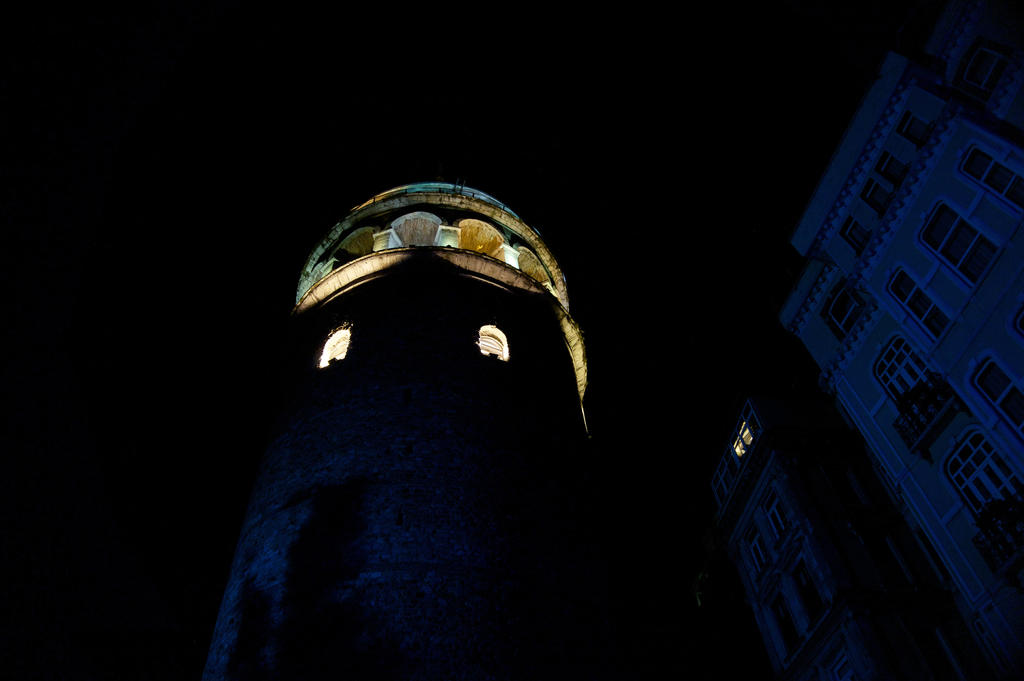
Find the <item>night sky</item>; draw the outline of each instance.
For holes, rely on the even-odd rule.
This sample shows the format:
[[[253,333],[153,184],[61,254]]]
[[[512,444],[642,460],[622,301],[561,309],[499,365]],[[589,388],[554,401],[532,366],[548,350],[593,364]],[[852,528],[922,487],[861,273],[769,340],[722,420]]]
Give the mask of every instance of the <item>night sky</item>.
[[[280,395],[277,368],[299,270],[315,242],[352,207],[389,187],[420,181],[462,182],[499,198],[542,234],[567,274],[571,311],[586,333],[591,382],[586,402],[595,459],[614,474],[607,490],[616,623],[637,678],[704,677],[711,669],[763,673],[768,660],[729,571],[720,572],[711,609],[697,610],[689,586],[704,560],[701,541],[713,514],[708,480],[746,392],[785,394],[816,389],[812,362],[775,319],[802,263],[787,239],[885,50],[912,43],[913,31],[900,31],[909,3],[865,2],[844,10],[823,1],[683,10],[681,17],[643,11],[565,16],[540,11],[482,14],[480,7],[434,6],[403,15],[396,6],[314,13],[242,8],[223,1],[119,14],[80,9],[10,21],[2,47],[0,155],[7,312],[4,384],[10,400],[1,491],[6,582],[0,626],[4,678],[196,679],[200,674],[247,496]]]

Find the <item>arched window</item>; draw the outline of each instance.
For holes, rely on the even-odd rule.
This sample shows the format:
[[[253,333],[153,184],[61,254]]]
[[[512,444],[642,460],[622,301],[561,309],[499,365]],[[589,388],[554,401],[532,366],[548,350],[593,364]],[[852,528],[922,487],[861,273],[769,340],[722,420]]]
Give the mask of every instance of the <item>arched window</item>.
[[[347,324],[332,331],[324,345],[321,354],[319,362],[319,368],[324,368],[330,365],[331,363],[345,358],[349,347],[351,336],[351,326]]]
[[[921,241],[948,265],[960,274],[972,284],[977,282],[990,264],[997,250],[996,246],[988,239],[945,204],[940,203],[926,222],[920,233]]]
[[[986,504],[996,499],[1009,497],[1024,491],[1020,482],[1001,455],[997,452],[981,432],[975,430],[968,435],[950,456],[946,465],[946,472],[952,483],[974,514],[980,513]]]
[[[891,278],[888,285],[889,291],[909,314],[919,321],[922,325],[933,338],[937,338],[944,330],[949,323],[948,317],[905,271],[898,269]]]
[[[980,365],[973,378],[975,385],[984,396],[1011,424],[1019,432],[1024,433],[1024,393],[1013,380],[993,359],[989,358]]]
[[[507,338],[503,332],[495,326],[491,325],[485,325],[479,328],[479,337],[477,343],[482,355],[495,355],[500,361],[508,361],[510,356],[509,351],[509,346]]]
[[[826,300],[821,312],[822,316],[826,323],[839,340],[843,339],[853,328],[860,315],[863,308],[863,304],[859,297],[847,288],[845,280],[837,283]]]
[[[886,347],[875,362],[874,371],[876,377],[887,393],[894,401],[898,401],[905,394],[909,391],[924,377],[926,370],[924,363],[904,338],[897,336]]]

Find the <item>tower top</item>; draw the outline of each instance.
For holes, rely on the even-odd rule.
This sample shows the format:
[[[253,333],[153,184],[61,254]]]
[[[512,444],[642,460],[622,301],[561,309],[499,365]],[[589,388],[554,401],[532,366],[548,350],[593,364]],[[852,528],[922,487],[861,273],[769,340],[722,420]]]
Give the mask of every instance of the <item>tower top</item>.
[[[333,227],[311,252],[302,270],[296,297],[297,308],[302,309],[304,300],[318,284],[334,271],[362,258],[385,251],[394,251],[397,258],[403,249],[432,248],[453,251],[467,251],[520,271],[552,294],[567,311],[569,306],[564,275],[537,231],[525,223],[508,207],[486,193],[460,185],[445,183],[417,183],[390,189],[353,208],[345,218]]]

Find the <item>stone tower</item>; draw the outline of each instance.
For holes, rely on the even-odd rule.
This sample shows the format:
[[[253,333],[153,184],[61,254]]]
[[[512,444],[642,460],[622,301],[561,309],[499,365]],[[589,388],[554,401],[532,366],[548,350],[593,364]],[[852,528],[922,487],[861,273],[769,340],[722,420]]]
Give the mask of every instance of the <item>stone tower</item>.
[[[315,247],[302,272],[293,314],[287,373],[294,378],[288,408],[267,451],[250,502],[208,656],[204,679],[394,679],[398,680],[597,679],[611,673],[604,581],[582,402],[588,371],[580,331],[569,314],[565,278],[540,236],[502,203],[480,192],[448,184],[419,184],[388,190],[356,208]]]

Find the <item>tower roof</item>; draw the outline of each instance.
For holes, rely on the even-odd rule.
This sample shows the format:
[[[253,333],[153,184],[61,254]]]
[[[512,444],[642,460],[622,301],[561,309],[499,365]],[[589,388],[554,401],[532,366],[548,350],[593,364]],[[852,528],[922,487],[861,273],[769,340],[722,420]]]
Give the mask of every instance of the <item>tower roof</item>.
[[[524,223],[512,210],[496,199],[480,191],[448,183],[418,183],[390,189],[353,208],[347,216],[330,230],[311,252],[301,273],[296,299],[297,306],[316,284],[336,270],[359,258],[383,251],[421,247],[431,247],[471,252],[525,273],[555,296],[564,309],[569,310],[565,279],[556,261],[536,230]]]

